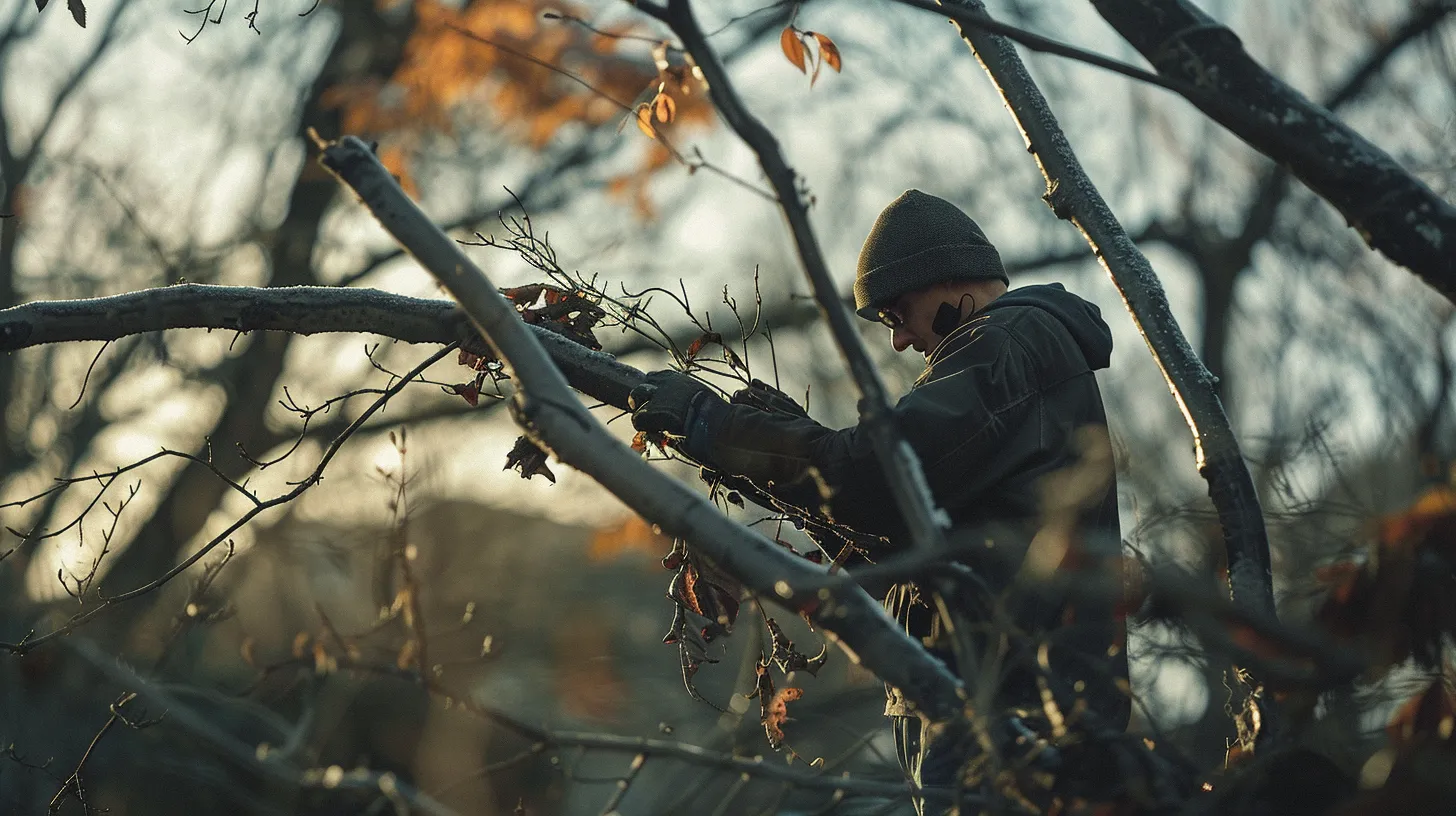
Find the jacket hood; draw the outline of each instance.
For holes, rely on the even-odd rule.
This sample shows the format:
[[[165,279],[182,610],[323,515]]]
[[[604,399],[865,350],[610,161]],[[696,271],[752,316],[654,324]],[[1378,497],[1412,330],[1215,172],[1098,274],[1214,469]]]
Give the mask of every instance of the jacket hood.
[[[982,313],[1008,307],[1033,307],[1049,313],[1065,326],[1081,349],[1089,367],[1095,371],[1109,367],[1112,345],[1112,336],[1109,328],[1102,318],[1097,306],[1066,290],[1059,282],[1050,284],[1025,286],[1012,290],[992,301]]]

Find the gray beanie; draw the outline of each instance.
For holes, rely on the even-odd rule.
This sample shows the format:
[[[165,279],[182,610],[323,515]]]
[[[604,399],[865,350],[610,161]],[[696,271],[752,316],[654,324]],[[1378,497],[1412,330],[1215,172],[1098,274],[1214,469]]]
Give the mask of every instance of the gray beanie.
[[[943,199],[913,189],[907,191],[882,211],[869,234],[859,255],[857,277],[853,288],[857,313],[868,319],[876,319],[877,310],[891,305],[902,295],[939,283],[957,280],[997,279],[1010,284],[998,253],[975,222],[954,205]]]

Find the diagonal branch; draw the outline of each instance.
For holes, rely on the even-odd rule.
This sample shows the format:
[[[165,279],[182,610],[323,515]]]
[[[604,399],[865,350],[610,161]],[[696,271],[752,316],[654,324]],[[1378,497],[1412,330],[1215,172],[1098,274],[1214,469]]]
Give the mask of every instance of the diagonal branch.
[[[894,497],[905,518],[913,544],[921,548],[942,548],[948,519],[935,505],[916,454],[905,442],[893,420],[885,388],[843,301],[838,296],[800,193],[798,176],[784,159],[776,138],[746,107],[727,77],[726,70],[709,44],[686,0],[669,0],[665,7],[646,2],[636,4],[645,12],[670,26],[700,69],[716,107],[733,130],[753,150],[776,193],[816,299],[862,397],[859,403],[862,425],[868,431]]]
[[[1048,183],[1047,200],[1057,214],[1077,226],[1111,277],[1158,364],[1194,438],[1197,465],[1208,486],[1224,533],[1232,593],[1241,606],[1272,619],[1275,615],[1268,541],[1258,497],[1208,370],[1193,352],[1172,316],[1161,283],[1144,255],[1137,249],[1082,168],[1040,91],[1035,85],[1009,39],[964,26],[960,31],[990,76],[1018,124]],[[959,7],[985,13],[981,0],[944,0]]]
[[[1395,159],[1323,108],[1267,71],[1245,51],[1237,35],[1186,0],[1091,0],[1098,12],[1164,76],[1177,78],[1203,89],[1199,95],[1178,91],[1221,125],[1279,164],[1337,209],[1366,242],[1449,298],[1456,299],[1456,208],[1401,166]],[[1453,0],[1429,0],[1424,13],[1413,18],[1418,25],[1429,18],[1431,26],[1451,8]],[[1351,86],[1357,88],[1364,82],[1357,76]]]
[[[581,405],[535,334],[526,330],[515,309],[472,262],[409,200],[364,142],[348,137],[325,146],[321,162],[357,194],[383,226],[461,302],[461,306],[511,371],[517,385],[513,409],[527,433],[569,465],[582,470],[671,536],[684,538],[748,588],[810,618],[843,645],[850,656],[893,685],[934,719],[948,719],[961,709],[965,690],[949,671],[895,625],[886,612],[844,574],[835,575],[794,556],[757,533],[726,518],[702,496],[656,470],[614,437]]]

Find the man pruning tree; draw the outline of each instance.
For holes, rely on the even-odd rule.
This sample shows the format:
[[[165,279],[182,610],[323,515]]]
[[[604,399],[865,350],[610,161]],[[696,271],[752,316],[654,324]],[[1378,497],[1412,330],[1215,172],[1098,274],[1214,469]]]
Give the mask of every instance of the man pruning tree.
[[[1009,289],[999,254],[976,223],[948,201],[911,189],[881,212],[861,251],[854,291],[858,315],[888,325],[896,352],[912,348],[926,356],[927,368],[893,410],[900,431],[918,455],[936,503],[948,513],[956,529],[1015,530],[1015,558],[984,576],[994,595],[1004,593],[1039,532],[1045,536],[1057,497],[1047,476],[1094,469],[1093,487],[1075,503],[1073,546],[1056,548],[1048,569],[1114,568],[1121,548],[1115,485],[1105,428],[1106,419],[1094,372],[1108,367],[1113,341],[1097,307],[1053,284]],[[871,558],[888,555],[909,540],[867,432],[859,426],[831,431],[800,412],[774,411],[723,400],[707,386],[678,371],[657,371],[631,395],[635,428],[670,435],[680,451],[714,471],[745,477],[777,498],[884,541],[882,550],[865,553]],[[1026,708],[1034,717],[1061,718],[1074,729],[1082,709],[1091,710],[1104,727],[1125,728],[1128,708],[1123,627],[1108,604],[1049,602],[1043,597],[1003,598],[1017,628],[1030,635],[1030,648],[1002,647],[996,706]],[[954,784],[956,761],[921,738],[925,722],[892,687],[885,713],[892,718],[902,766],[925,787]],[[946,624],[914,583],[891,587],[883,602],[911,635],[955,669]],[[1001,738],[1004,750],[1027,752],[1024,736],[1036,734],[1013,716]],[[974,622],[989,623],[989,600],[959,602],[958,612]],[[1058,688],[1073,689],[1075,700],[1049,691],[1046,674],[1055,674]],[[980,633],[980,643],[996,652],[1000,635]],[[1058,711],[1045,704],[1050,693]]]

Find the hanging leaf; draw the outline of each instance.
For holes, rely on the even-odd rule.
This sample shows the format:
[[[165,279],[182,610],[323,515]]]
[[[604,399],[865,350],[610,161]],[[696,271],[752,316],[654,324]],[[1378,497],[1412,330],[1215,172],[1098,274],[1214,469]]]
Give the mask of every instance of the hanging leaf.
[[[787,711],[787,704],[802,697],[802,688],[787,687],[776,691],[766,662],[760,662],[756,668],[756,677],[755,690],[751,696],[759,697],[761,709],[761,721],[770,746],[777,750],[786,739],[782,727],[788,720]]]
[[[652,110],[650,105],[646,103],[642,103],[636,109],[636,122],[639,128],[648,138],[652,139],[656,138],[655,130],[652,124]]]
[[[547,465],[547,453],[525,436],[519,436],[512,450],[508,454],[504,470],[516,469],[523,479],[529,479],[536,475],[543,475],[552,483],[556,483],[556,478]]]
[[[472,383],[459,383],[450,385],[450,390],[457,395],[461,397],[472,407],[477,407],[479,402],[479,387]]]
[[[418,642],[412,638],[404,643],[401,648],[396,657],[396,667],[402,671],[406,670],[416,663]]]
[[[676,103],[671,96],[664,91],[659,91],[653,102],[654,111],[658,121],[662,123],[671,123],[676,115]]]
[[[787,59],[803,73],[807,73],[806,50],[799,31],[791,25],[785,28],[781,35],[781,47]]]
[[[841,72],[842,66],[841,55],[836,45],[828,36],[818,32],[811,32],[819,47],[821,61],[836,72]]]
[[[707,345],[712,344],[723,345],[722,336],[716,332],[706,332],[691,343],[686,350],[685,357],[690,360],[696,357]]]
[[[86,24],[86,11],[83,0],[68,0],[68,7],[74,20],[80,27],[84,28]]]
[[[680,539],[674,541],[672,550],[663,560],[664,568],[676,571],[668,591],[668,596],[675,604],[674,617],[664,643],[678,646],[683,680],[686,688],[694,699],[709,703],[695,689],[692,678],[703,664],[718,662],[709,653],[709,645],[715,640],[730,634],[739,611],[742,588],[734,579],[704,559],[697,558]]]
[[[765,622],[772,641],[772,653],[769,659],[785,674],[796,671],[806,671],[815,677],[828,661],[828,646],[823,647],[817,656],[810,658],[794,648],[794,644],[783,631],[781,626],[772,618],[766,618]]]

